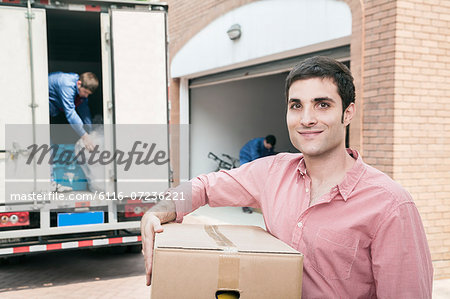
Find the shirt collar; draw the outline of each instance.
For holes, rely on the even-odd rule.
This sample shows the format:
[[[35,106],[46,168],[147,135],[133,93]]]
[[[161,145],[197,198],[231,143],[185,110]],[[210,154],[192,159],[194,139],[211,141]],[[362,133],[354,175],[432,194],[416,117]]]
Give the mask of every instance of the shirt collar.
[[[307,175],[306,174],[306,166],[303,155],[302,155],[300,160],[297,166],[297,170],[301,176]]]
[[[365,171],[365,167],[361,157],[358,151],[351,149],[347,149],[348,154],[349,154],[355,159],[356,159],[355,163],[352,167],[346,174],[343,181],[337,186],[339,192],[344,200],[346,202],[349,197]],[[306,166],[303,155],[297,166],[297,170],[299,174],[303,177],[307,174]]]
[[[338,188],[341,195],[346,202],[365,171],[365,167],[361,157],[358,151],[350,149],[347,149],[347,151],[352,157],[356,159],[355,163],[352,167],[346,174],[343,181],[339,185],[338,183]]]

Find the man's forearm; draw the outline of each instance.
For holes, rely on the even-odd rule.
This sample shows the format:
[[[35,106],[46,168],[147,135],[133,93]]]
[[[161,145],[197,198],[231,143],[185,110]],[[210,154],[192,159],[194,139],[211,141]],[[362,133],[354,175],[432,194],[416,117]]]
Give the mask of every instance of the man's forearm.
[[[148,210],[147,213],[151,213],[153,214],[160,219],[161,223],[165,223],[173,221],[175,221],[176,217],[176,209],[175,204],[173,201],[169,200],[163,200],[158,203]]]

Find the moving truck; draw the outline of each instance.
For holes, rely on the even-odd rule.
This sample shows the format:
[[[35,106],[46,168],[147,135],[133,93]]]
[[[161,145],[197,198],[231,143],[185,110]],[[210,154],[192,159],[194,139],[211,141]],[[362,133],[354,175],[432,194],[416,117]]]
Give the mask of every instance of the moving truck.
[[[1,109],[0,126],[0,258],[35,252],[104,246],[138,246],[140,242],[140,216],[153,204],[160,193],[170,186],[170,170],[168,157],[167,4],[156,1],[109,0],[74,1],[58,0],[0,0],[0,70]],[[101,165],[100,187],[96,189],[89,188],[89,177],[84,176],[77,163],[59,165],[38,161],[39,155],[32,156],[31,146],[53,145],[49,114],[48,75],[56,71],[82,73],[88,71],[95,73],[99,80],[99,88],[89,98],[90,110],[98,125],[104,152],[128,154],[132,160],[140,156],[133,151],[132,146],[146,148],[152,164],[145,163],[137,170],[115,159]],[[55,180],[72,187],[72,191],[53,193],[52,184]],[[75,136],[59,148],[73,150],[79,136]]]

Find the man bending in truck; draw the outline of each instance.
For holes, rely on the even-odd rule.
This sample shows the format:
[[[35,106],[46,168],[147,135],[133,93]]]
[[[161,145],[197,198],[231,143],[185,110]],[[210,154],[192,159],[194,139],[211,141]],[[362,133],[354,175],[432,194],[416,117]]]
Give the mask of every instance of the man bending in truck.
[[[51,123],[56,124],[66,123],[70,124],[75,131],[81,138],[87,150],[92,151],[94,148],[94,144],[86,131],[84,125],[89,130],[92,123],[91,115],[88,103],[88,96],[92,94],[97,89],[99,82],[95,74],[90,72],[85,72],[80,75],[73,73],[54,72],[50,74],[48,78],[49,86],[49,100]],[[64,118],[62,122],[60,118]]]
[[[187,186],[183,184],[173,189],[180,192],[184,190],[191,192],[190,201],[176,201],[163,200],[142,217],[141,228],[148,285],[150,281],[154,235],[163,231],[162,223],[173,221],[181,222],[184,215],[205,204],[212,206],[249,206],[261,208],[268,232],[304,254],[303,298],[431,298],[433,269],[429,249],[422,222],[417,209],[409,193],[385,174],[364,163],[358,151],[345,148],[345,131],[355,114],[355,90],[352,76],[348,68],[341,63],[326,57],[311,57],[296,65],[286,79],[286,120],[291,142],[302,154],[283,153],[255,160],[238,168],[199,176],[191,180]]]

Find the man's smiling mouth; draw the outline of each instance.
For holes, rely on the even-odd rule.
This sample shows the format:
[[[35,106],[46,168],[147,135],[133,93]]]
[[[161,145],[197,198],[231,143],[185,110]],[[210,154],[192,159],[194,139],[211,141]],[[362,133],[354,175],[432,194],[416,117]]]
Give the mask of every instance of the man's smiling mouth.
[[[323,130],[310,130],[306,131],[298,131],[299,134],[306,137],[311,137],[316,136],[323,132]]]

